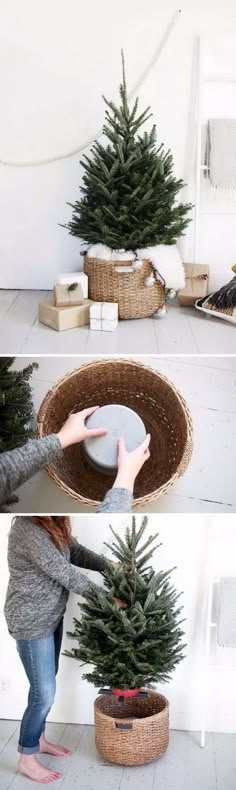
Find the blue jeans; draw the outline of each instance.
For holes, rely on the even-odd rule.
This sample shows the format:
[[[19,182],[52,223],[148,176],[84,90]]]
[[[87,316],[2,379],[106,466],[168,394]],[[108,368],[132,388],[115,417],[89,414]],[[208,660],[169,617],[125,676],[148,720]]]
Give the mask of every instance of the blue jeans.
[[[63,631],[63,618],[54,633],[45,639],[21,640],[17,640],[17,649],[30,684],[28,699],[28,704],[23,716],[21,724],[18,748],[19,753],[30,755],[39,752],[39,739],[45,728],[45,722],[54,700],[56,687],[56,676],[58,667]]]

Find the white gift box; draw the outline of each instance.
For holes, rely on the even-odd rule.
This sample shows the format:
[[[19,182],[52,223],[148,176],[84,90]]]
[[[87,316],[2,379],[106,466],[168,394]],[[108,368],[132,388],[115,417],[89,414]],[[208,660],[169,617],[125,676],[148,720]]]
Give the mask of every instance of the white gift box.
[[[91,305],[90,312],[90,329],[97,331],[113,331],[117,328],[118,324],[118,303],[99,302],[95,302]]]
[[[118,319],[110,320],[99,318],[90,318],[90,330],[101,331],[108,331],[112,332],[113,331],[117,328],[118,324]]]
[[[118,320],[118,303],[100,302],[95,302],[91,305],[90,314],[90,319],[97,319],[111,321]]]
[[[61,284],[66,284],[79,283],[81,286],[84,299],[88,299],[88,277],[84,272],[80,272],[76,271],[78,272],[67,273],[63,273],[59,275],[58,279],[58,283]]]

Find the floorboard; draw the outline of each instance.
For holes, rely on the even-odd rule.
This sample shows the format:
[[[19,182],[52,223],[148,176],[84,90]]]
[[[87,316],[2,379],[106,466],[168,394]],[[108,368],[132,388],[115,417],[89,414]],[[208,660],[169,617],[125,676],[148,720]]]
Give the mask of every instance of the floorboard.
[[[20,353],[30,333],[34,323],[37,318],[38,310],[38,305],[41,298],[41,291],[26,292],[21,290],[2,320],[0,326],[0,353],[10,354],[14,355]]]
[[[187,756],[188,733],[180,731],[172,731],[170,734],[170,743],[167,751],[156,763],[155,774],[153,786],[153,790],[180,790],[190,790],[191,786],[187,789],[185,781]]]
[[[236,735],[220,734],[214,734],[214,746],[217,781],[217,790],[235,790],[236,784]]]
[[[92,790],[119,790],[122,775],[123,771],[123,767],[115,764],[108,763],[96,750],[94,738],[94,728],[91,726],[86,726],[78,747],[74,755],[67,772],[62,786],[64,790],[70,790],[75,787],[78,781],[79,786],[79,790],[88,790],[89,787]]]
[[[165,318],[155,320],[155,332],[160,353],[169,354],[183,354],[191,353],[189,354],[199,353],[199,348],[185,312],[176,304],[172,304]]]
[[[17,290],[8,291],[0,290],[0,321],[2,321],[6,316],[12,305],[16,299],[19,294],[19,291]]]
[[[140,320],[120,321],[117,330],[113,333],[90,331],[88,326],[59,333],[38,322],[38,302],[46,299],[50,292],[46,291],[14,291],[1,289],[0,294],[0,353],[13,354],[21,353],[30,354],[66,353],[107,354],[155,354],[159,353],[166,354],[232,354],[236,353],[236,341],[235,326],[222,320],[203,315],[193,308],[179,306],[177,300],[169,303],[166,317],[161,319],[148,318]]]
[[[57,758],[46,755],[39,757],[44,764],[63,773],[63,777],[53,784],[59,790],[73,790],[77,787],[81,790],[135,790],[139,787],[143,787],[147,790],[217,790],[235,790],[236,782],[236,734],[207,733],[205,749],[200,748],[200,734],[195,732],[179,731],[171,731],[168,750],[160,759],[150,764],[134,767],[125,767],[110,763],[96,751],[93,726],[57,724],[47,724],[47,735],[49,739],[59,742],[71,749],[72,753],[68,758]],[[0,737],[6,732],[6,742],[1,754],[0,765],[0,790],[22,790],[35,788],[35,784],[17,772],[17,742],[19,727],[18,722],[0,722]]]
[[[8,720],[0,720],[0,754],[6,746],[8,742],[11,738],[15,732],[18,726],[18,723]]]

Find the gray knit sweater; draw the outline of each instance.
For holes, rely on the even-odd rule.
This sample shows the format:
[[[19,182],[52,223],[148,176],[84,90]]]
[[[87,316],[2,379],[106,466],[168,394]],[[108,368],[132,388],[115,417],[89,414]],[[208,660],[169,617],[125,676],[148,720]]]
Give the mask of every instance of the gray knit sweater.
[[[25,482],[46,466],[54,462],[63,455],[63,450],[56,434],[52,434],[42,439],[29,440],[26,445],[11,451],[0,454],[0,505],[7,501],[15,490]],[[127,512],[131,511],[132,495],[128,489],[122,488],[113,488],[108,491],[102,503],[99,507],[97,512]]]
[[[82,546],[74,538],[70,547],[62,551],[58,550],[44,529],[36,525],[24,517],[17,516],[13,521],[9,535],[8,550],[8,562],[10,575],[4,611],[10,634],[16,639],[34,639],[45,638],[51,634],[56,628],[64,614],[70,590],[85,597],[89,593],[103,589],[95,584],[79,571],[77,567],[98,571],[103,571],[109,561]]]

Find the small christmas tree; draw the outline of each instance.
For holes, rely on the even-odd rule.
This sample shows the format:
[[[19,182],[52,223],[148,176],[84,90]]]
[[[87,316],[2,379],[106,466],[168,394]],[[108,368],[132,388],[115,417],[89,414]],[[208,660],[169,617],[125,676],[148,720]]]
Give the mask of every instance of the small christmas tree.
[[[15,357],[0,357],[0,453],[22,446],[28,439],[33,437],[35,433],[32,429],[31,425],[34,412],[34,408],[29,381],[34,369],[38,369],[38,364],[34,362],[21,370],[12,370]],[[2,512],[4,512],[5,507],[18,501],[15,496],[2,507]]]
[[[135,689],[144,686],[149,687],[152,683],[169,681],[171,672],[183,658],[183,649],[181,623],[179,618],[182,607],[176,606],[179,596],[169,582],[171,571],[156,573],[148,564],[154,552],[160,545],[152,548],[156,537],[151,536],[141,544],[148,518],[144,516],[140,529],[136,529],[135,517],[132,521],[132,528],[126,528],[125,541],[111,528],[115,540],[110,547],[114,556],[120,564],[114,567],[109,562],[104,574],[107,591],[91,594],[86,602],[82,604],[82,618],[81,623],[74,617],[75,631],[67,635],[80,642],[78,647],[64,653],[82,662],[94,665],[94,669],[82,676],[97,687],[104,686],[121,689]],[[120,597],[127,608],[119,608],[113,598]]]
[[[97,141],[92,146],[91,157],[84,155],[81,164],[85,171],[83,178],[82,197],[72,205],[73,211],[72,220],[65,225],[71,235],[77,236],[88,244],[102,243],[113,249],[135,250],[159,244],[173,244],[184,233],[190,220],[188,214],[193,205],[177,203],[176,197],[185,184],[181,179],[176,179],[173,175],[173,158],[169,150],[165,153],[162,145],[156,146],[156,127],[140,136],[138,133],[142,126],[151,116],[149,107],[138,115],[138,98],[130,111],[128,104],[123,53],[122,52],[123,80],[120,86],[121,106],[117,107],[112,101],[108,101],[103,97],[107,106],[103,131],[108,140],[107,146]]]

